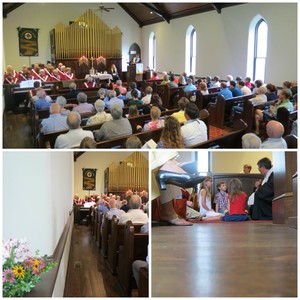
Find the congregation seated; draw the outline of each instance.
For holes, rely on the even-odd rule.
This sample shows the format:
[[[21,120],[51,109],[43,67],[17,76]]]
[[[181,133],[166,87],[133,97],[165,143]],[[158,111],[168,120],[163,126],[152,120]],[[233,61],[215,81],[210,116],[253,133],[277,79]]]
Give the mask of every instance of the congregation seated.
[[[261,148],[266,149],[286,149],[287,145],[286,141],[282,138],[283,132],[284,134],[284,129],[283,125],[279,122],[274,120],[272,120],[267,123],[266,128],[266,132],[268,136],[268,138],[262,143]]]
[[[230,82],[229,88],[232,94],[232,97],[236,97],[244,95],[243,94],[243,93],[239,86],[236,85],[238,84],[234,81],[232,79]]]
[[[126,99],[130,99],[132,98],[131,91],[136,90],[138,93],[138,98],[141,98],[141,90],[140,92],[137,88],[136,82],[131,82],[130,81],[129,88],[126,95]]]
[[[181,133],[181,126],[177,119],[172,116],[166,116],[164,121],[164,125],[160,138],[159,142],[157,144],[156,148],[159,149],[169,149],[171,148],[175,149],[184,148],[184,144],[183,139]]]
[[[151,86],[147,86],[145,89],[145,93],[146,95],[140,100],[144,103],[142,104],[150,104],[153,90]]]
[[[193,83],[192,79],[190,78],[188,78],[187,83],[188,84],[184,87],[184,91],[185,93],[196,90],[196,88],[194,84]]]
[[[46,94],[44,90],[41,88],[38,89],[36,96],[37,96],[37,100],[34,103],[35,111],[40,110],[47,109],[51,106],[51,102],[48,102],[46,98]]]
[[[112,216],[116,216],[118,220],[124,213],[125,215],[125,211],[118,208],[117,209],[116,202],[115,198],[110,198],[109,203],[109,211],[107,213],[108,219],[110,220],[114,217]]]
[[[142,143],[140,139],[138,137],[133,135],[133,136],[128,137],[126,141],[125,145],[127,149],[138,149],[142,148]]]
[[[132,128],[130,123],[128,119],[122,117],[123,112],[122,108],[118,105],[114,105],[110,110],[113,119],[104,123],[101,127],[100,129],[95,131],[95,139],[97,142],[116,138],[132,134]]]
[[[124,226],[128,220],[132,221],[132,223],[136,223],[145,224],[148,222],[148,217],[146,213],[141,209],[140,210],[142,203],[140,196],[138,195],[132,195],[130,199],[130,205],[131,209],[126,213],[120,216],[119,220],[119,224],[124,224]]]
[[[143,101],[139,99],[138,93],[136,89],[134,90],[132,90],[131,93],[131,99],[128,101],[127,106],[136,105],[142,105],[143,103]]]
[[[233,97],[233,96],[232,92],[228,89],[227,84],[226,82],[222,82],[220,86],[221,88],[220,93],[219,91],[218,95],[222,95],[225,99],[229,99]]]
[[[279,107],[284,107],[290,112],[294,111],[294,109],[293,105],[289,100],[292,95],[291,91],[288,89],[284,89],[279,92],[279,98],[276,104],[267,109],[264,110],[258,109],[255,111],[255,127],[256,125],[255,132],[256,134],[260,134],[259,133],[260,122],[263,121],[267,122],[271,120],[275,120],[277,115],[277,111]]]
[[[199,118],[199,110],[197,106],[193,103],[187,103],[185,107],[185,115],[187,120],[181,128],[181,135],[182,135],[185,147],[189,147],[202,142],[207,141],[207,127],[205,123],[201,120]]]
[[[86,113],[93,112],[94,110],[94,106],[90,103],[87,102],[87,95],[85,93],[81,92],[77,94],[78,105],[73,108],[73,111],[77,111],[79,113]]]
[[[256,134],[252,133],[247,133],[242,136],[242,148],[245,149],[257,149],[261,148],[261,140]]]
[[[276,93],[276,89],[275,85],[274,85],[270,83],[269,82],[266,86],[267,90],[266,94],[267,100],[268,101],[276,100],[278,97]]]
[[[162,119],[160,119],[161,113],[160,109],[158,108],[159,107],[153,106],[150,111],[151,121],[145,124],[141,131],[147,131],[156,129],[164,126],[164,120]],[[138,124],[137,129],[141,129],[141,125],[140,127]]]
[[[60,110],[62,110],[59,112],[63,115],[64,115],[68,116],[70,114],[70,110],[65,108],[67,106],[67,102],[66,98],[62,96],[58,96],[56,99],[55,103],[56,103],[60,106]],[[68,107],[74,107],[74,105],[72,104],[68,104]]]
[[[117,88],[114,88],[115,93],[116,91],[116,97],[124,101],[126,99],[126,95],[122,95],[120,89],[121,88],[116,87]]]
[[[53,132],[51,131],[65,130],[69,128],[68,124],[67,123],[67,116],[61,114],[61,110],[59,104],[55,103],[51,104],[51,105],[49,110],[50,114],[48,118],[42,120],[41,124],[41,128],[40,131],[44,133]]]
[[[115,84],[113,84],[113,89],[118,88],[120,89],[120,93],[123,95],[126,95],[127,93],[127,88],[122,85],[122,80],[118,79],[120,80],[117,80]]]
[[[65,96],[66,99],[77,98],[77,96],[79,93],[78,89],[77,91],[77,86],[75,82],[71,82],[69,85],[69,92],[66,93]]]
[[[97,113],[93,116],[89,117],[89,118],[86,125],[97,124],[102,124],[105,122],[112,120],[112,118],[111,114],[107,113],[104,111],[105,107],[105,105],[104,101],[100,100],[96,100],[98,101],[95,101],[94,106]]]
[[[251,89],[246,86],[244,81],[240,80],[242,81],[238,81],[238,86],[242,92],[243,96],[244,95],[252,94],[252,93]]]
[[[93,139],[90,137],[85,137],[81,142],[79,148],[84,149],[95,149],[97,148],[97,144],[94,139]]]
[[[116,97],[116,92],[113,90],[108,90],[107,92],[107,96],[104,101],[105,102],[105,106],[107,109],[111,109],[113,106],[117,105],[121,107],[122,109],[124,106],[124,101]]]
[[[177,119],[179,123],[182,123],[186,121],[185,112],[185,107],[188,102],[189,104],[189,100],[185,97],[181,97],[178,102],[179,111],[172,114],[173,117]]]
[[[150,114],[150,111],[153,106],[157,107],[159,108],[161,112],[166,111],[167,111],[167,108],[164,107],[162,103],[161,97],[156,93],[154,94],[152,94],[151,101],[149,105],[144,107],[143,108],[143,114]]]
[[[121,202],[121,207],[119,208],[127,213],[131,208],[131,206],[129,205],[127,200],[125,199],[124,198]]]
[[[67,118],[67,122],[69,129],[69,131],[65,134],[60,134],[57,138],[55,142],[55,146],[53,147],[60,149],[64,148],[67,149],[75,148],[79,148],[81,141],[86,137],[94,138],[92,132],[87,130],[83,130],[80,126],[81,122],[81,117],[79,113],[75,111],[72,111]]]

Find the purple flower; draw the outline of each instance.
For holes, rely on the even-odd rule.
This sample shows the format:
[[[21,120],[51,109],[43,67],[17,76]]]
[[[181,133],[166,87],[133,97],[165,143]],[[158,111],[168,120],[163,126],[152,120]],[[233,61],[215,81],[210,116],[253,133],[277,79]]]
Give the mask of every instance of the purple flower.
[[[8,269],[4,271],[3,274],[3,282],[14,282],[15,280],[15,275],[12,270],[13,269]]]

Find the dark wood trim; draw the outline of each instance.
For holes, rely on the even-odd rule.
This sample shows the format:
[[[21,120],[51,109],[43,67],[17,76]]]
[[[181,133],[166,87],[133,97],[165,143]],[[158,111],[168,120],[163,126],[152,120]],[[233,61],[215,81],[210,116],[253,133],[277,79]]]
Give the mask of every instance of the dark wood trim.
[[[66,245],[66,243],[70,229],[72,228],[73,220],[73,211],[70,211],[69,217],[62,233],[55,249],[51,258],[59,264],[47,273],[43,274],[41,277],[42,281],[36,285],[36,287],[29,293],[23,296],[26,297],[52,297],[60,265]]]

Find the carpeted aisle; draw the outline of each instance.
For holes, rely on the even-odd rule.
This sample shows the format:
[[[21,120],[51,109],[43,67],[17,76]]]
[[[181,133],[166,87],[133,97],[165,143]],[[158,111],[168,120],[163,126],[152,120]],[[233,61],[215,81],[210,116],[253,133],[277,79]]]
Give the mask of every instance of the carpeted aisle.
[[[224,129],[219,128],[211,125],[209,125],[209,140],[213,139],[226,134],[230,132],[229,131]]]

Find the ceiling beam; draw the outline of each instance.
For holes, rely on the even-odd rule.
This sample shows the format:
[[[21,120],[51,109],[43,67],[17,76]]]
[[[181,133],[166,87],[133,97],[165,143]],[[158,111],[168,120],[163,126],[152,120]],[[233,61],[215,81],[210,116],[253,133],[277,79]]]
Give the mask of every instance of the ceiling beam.
[[[7,18],[8,13],[9,13],[16,9],[20,6],[24,4],[25,3],[17,3],[13,4],[9,3],[3,3],[3,18]]]
[[[148,8],[161,18],[168,23],[170,23],[170,19],[169,16],[167,16],[165,12],[164,12],[160,9],[159,9],[153,5],[153,6],[147,3],[140,3],[142,4]]]
[[[142,27],[143,25],[132,12],[128,9],[127,8],[124,4],[120,3],[118,3],[129,16],[140,26],[138,27]]]
[[[221,14],[222,6],[221,4],[216,3],[212,3],[212,7],[219,13],[217,14]]]

